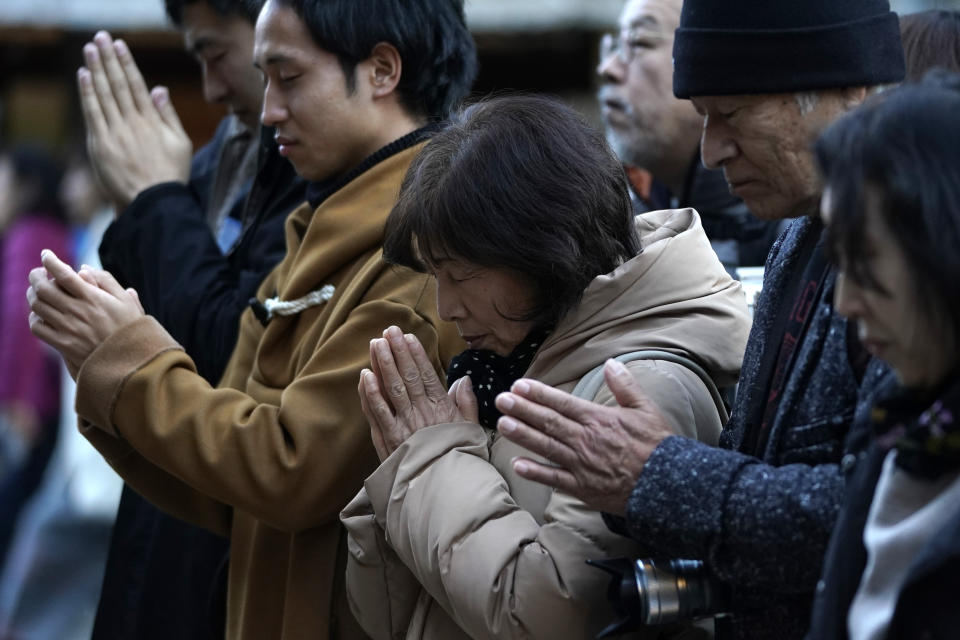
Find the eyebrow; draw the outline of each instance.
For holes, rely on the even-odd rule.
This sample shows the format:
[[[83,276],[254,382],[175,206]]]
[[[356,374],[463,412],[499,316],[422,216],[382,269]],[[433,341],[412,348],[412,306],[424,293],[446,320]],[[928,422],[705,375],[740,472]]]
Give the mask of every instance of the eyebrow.
[[[216,42],[211,38],[207,36],[200,36],[188,47],[188,52],[195,55],[199,55],[205,49],[216,44]]]
[[[255,59],[253,63],[254,67],[261,70],[265,67],[274,66],[280,64],[295,62],[294,58],[288,55],[280,54],[272,54],[267,56],[262,65]]]
[[[632,20],[628,27],[631,30],[641,28],[648,28],[652,30],[658,30],[661,26],[659,21],[653,15],[644,15]]]

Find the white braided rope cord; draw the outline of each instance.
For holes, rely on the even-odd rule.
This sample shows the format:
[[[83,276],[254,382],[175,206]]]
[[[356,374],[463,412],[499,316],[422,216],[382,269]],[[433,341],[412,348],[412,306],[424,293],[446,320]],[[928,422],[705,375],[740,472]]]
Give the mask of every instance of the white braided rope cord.
[[[275,316],[289,316],[298,314],[308,308],[320,305],[326,303],[333,297],[335,290],[333,285],[327,284],[321,288],[313,291],[303,297],[290,301],[283,301],[278,297],[270,298],[264,301],[264,306],[267,310],[268,318]]]

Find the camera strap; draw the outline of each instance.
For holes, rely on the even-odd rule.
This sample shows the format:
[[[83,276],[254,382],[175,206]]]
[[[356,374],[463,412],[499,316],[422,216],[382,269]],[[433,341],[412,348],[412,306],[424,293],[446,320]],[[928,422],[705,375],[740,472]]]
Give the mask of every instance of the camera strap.
[[[726,424],[729,415],[720,393],[714,381],[702,367],[691,359],[664,350],[650,349],[631,352],[616,357],[615,359],[623,364],[638,360],[660,360],[674,363],[685,367],[698,376],[708,391],[715,404],[722,424]],[[572,394],[577,397],[592,401],[605,381],[603,373],[603,364],[596,367],[583,377],[573,390]]]

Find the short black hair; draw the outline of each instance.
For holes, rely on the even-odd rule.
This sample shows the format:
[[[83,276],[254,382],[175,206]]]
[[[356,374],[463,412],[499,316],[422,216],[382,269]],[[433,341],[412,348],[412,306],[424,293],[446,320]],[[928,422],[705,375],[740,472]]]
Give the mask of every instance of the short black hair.
[[[928,317],[949,327],[956,337],[960,323],[960,116],[960,75],[942,71],[932,71],[918,84],[906,84],[880,94],[828,127],[816,144],[816,155],[830,199],[829,250],[833,258],[844,257],[846,274],[865,287],[884,292],[885,288],[872,273],[863,240],[868,191],[880,196],[880,215],[904,253],[910,269],[909,278]]]
[[[203,2],[207,4],[220,16],[236,15],[248,21],[251,25],[255,24],[256,20],[265,0],[164,0],[167,15],[177,28],[183,28],[183,6]]]
[[[357,64],[368,58],[377,44],[383,42],[393,45],[399,52],[403,67],[397,90],[401,103],[410,114],[430,120],[443,120],[460,103],[470,90],[477,71],[475,44],[466,25],[462,0],[276,0],[280,4],[292,8],[304,22],[316,44],[337,57],[347,79],[348,90],[353,91],[355,87],[354,72]]]
[[[423,272],[443,258],[455,258],[486,267],[506,269],[526,280],[535,292],[534,308],[522,318],[545,326],[557,321],[578,303],[585,288],[597,276],[608,273],[640,252],[625,172],[601,133],[568,107],[554,99],[533,95],[514,95],[483,100],[464,109],[428,142],[406,173],[397,202],[385,224],[384,259]]]
[[[940,68],[955,72],[960,72],[960,11],[932,10],[900,16],[901,39],[903,46],[907,72],[906,80],[910,82],[920,81],[929,70]]]

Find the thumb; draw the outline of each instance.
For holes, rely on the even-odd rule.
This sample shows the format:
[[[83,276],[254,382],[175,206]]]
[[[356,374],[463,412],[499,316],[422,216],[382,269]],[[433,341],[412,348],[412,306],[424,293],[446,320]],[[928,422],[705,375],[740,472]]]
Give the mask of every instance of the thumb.
[[[151,91],[151,98],[161,118],[166,125],[179,132],[184,133],[184,130],[178,115],[172,104],[168,87],[158,86]]]
[[[479,420],[477,400],[472,388],[472,382],[469,376],[465,376],[456,382],[456,403],[462,418],[471,422],[478,422]]]
[[[646,407],[650,401],[648,396],[642,390],[624,364],[614,359],[608,359],[605,364],[604,371],[605,382],[620,406],[628,408],[640,409]]]

